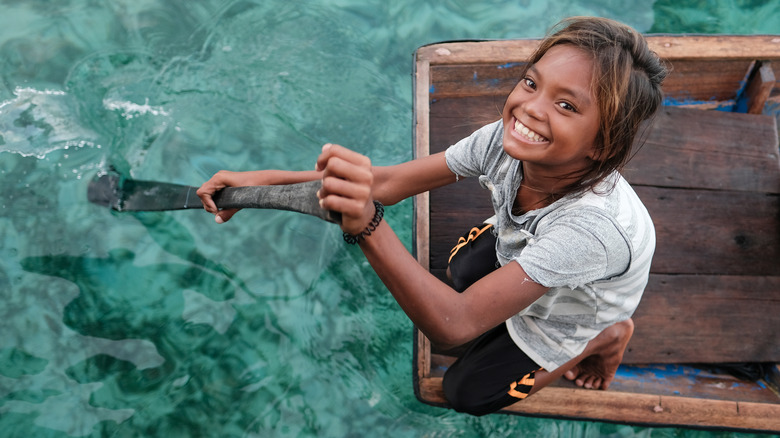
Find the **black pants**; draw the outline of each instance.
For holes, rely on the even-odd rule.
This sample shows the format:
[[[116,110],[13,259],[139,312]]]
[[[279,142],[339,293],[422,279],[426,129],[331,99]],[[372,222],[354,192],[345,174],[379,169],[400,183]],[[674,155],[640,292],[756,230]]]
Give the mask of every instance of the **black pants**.
[[[447,371],[444,376],[443,382],[445,397],[455,410],[479,416],[497,411],[525,398],[533,386],[536,371],[540,370],[540,366],[531,359],[512,341],[505,324],[501,324],[477,338]],[[453,283],[458,291],[463,291],[474,282],[496,269],[495,238],[490,227],[478,226],[461,238],[452,252],[449,268]]]

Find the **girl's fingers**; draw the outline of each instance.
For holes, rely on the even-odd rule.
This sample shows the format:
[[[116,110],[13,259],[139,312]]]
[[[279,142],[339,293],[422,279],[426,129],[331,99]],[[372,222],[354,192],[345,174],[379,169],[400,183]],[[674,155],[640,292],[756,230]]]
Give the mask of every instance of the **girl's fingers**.
[[[316,168],[323,173],[322,186],[318,194],[321,206],[326,209],[342,213],[342,229],[351,234],[361,233],[374,215],[374,208],[372,195],[373,175],[370,158],[345,148],[338,145],[329,144],[324,146],[322,152],[318,158]]]
[[[226,210],[221,210],[216,213],[215,216],[215,221],[218,223],[225,223],[233,217],[233,215],[239,211],[239,209],[224,209]]]
[[[370,166],[370,160],[366,157],[342,147],[335,145],[324,147],[318,163],[323,173],[322,184],[319,194],[320,199],[332,196],[348,198],[361,203],[372,202],[371,192],[373,181],[373,173]]]
[[[327,176],[322,181],[322,185],[318,195],[322,198],[333,195],[359,200],[365,202],[371,200],[371,187],[367,184],[358,183],[335,177]]]
[[[359,153],[335,144],[327,144],[323,146],[320,156],[318,157],[315,169],[319,171],[327,170],[330,165],[330,160],[333,158],[337,158],[347,163],[360,167],[370,169],[371,163],[369,158]]]
[[[324,209],[339,212],[342,216],[342,230],[351,234],[357,234],[365,228],[374,214],[370,183],[362,184],[331,176],[323,179],[321,188],[318,193],[320,201],[320,206]]]
[[[213,214],[218,212],[219,210],[213,200],[212,197],[214,193],[224,187],[224,185],[221,186],[215,183],[212,179],[203,184],[196,192],[197,196],[201,199],[205,210]]]
[[[215,214],[215,220],[219,223],[223,223],[229,220],[239,209],[223,210],[219,209],[213,200],[213,194],[226,187],[236,185],[230,182],[230,177],[236,173],[225,171],[220,171],[202,185],[196,192],[197,196],[200,198],[205,210],[210,213]]]
[[[366,203],[350,198],[333,195],[329,195],[320,199],[320,205],[325,209],[333,211],[337,211],[341,213],[343,217],[358,218],[362,217]]]
[[[355,184],[335,178],[328,178],[323,181],[323,186],[317,193],[321,206],[326,209],[336,211],[350,216],[359,215],[362,211],[362,206],[372,201],[370,189],[364,186]]]

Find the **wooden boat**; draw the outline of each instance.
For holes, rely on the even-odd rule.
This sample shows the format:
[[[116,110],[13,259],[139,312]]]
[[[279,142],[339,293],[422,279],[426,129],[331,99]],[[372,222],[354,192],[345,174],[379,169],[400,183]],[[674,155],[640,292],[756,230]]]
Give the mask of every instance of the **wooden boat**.
[[[623,172],[648,207],[656,226],[658,244],[648,287],[634,318],[636,329],[615,380],[608,391],[584,390],[563,379],[505,410],[510,413],[559,418],[595,420],[652,426],[669,426],[749,431],[780,432],[780,175],[777,124],[780,113],[780,87],[771,66],[780,66],[780,36],[658,36],[647,36],[651,46],[672,68],[664,86],[665,105],[650,128],[643,147]],[[537,44],[535,40],[442,43],[423,47],[416,52],[415,93],[415,152],[417,157],[441,151],[481,126],[499,118],[505,99],[518,80],[517,72]],[[473,178],[417,197],[415,207],[415,250],[418,261],[444,282],[447,256],[460,235],[492,214],[489,198]],[[432,405],[447,406],[441,387],[441,377],[454,358],[438,352],[420,332],[415,333],[414,385],[419,400]],[[745,381],[713,368],[722,363],[762,363],[763,376],[757,381]]]

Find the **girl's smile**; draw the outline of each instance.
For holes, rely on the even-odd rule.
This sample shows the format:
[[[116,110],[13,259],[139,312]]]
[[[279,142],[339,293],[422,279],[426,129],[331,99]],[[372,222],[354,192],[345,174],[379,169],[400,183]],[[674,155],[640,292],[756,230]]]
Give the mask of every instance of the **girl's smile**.
[[[528,141],[533,142],[545,142],[549,141],[546,138],[531,130],[515,118],[514,128],[515,132]]]

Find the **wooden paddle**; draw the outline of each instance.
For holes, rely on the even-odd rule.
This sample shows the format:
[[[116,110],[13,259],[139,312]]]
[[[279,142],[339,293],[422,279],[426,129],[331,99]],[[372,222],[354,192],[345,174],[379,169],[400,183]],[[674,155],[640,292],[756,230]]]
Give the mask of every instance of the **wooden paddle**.
[[[115,174],[106,174],[93,179],[88,186],[87,197],[90,202],[123,212],[130,211],[159,211],[189,209],[203,209],[202,203],[196,193],[198,187],[160,182],[127,179]],[[316,194],[321,185],[321,181],[311,181],[298,184],[226,188],[214,194],[213,198],[219,209],[238,208],[253,208],[287,210],[315,216],[329,222],[340,224],[341,214],[320,208]]]

